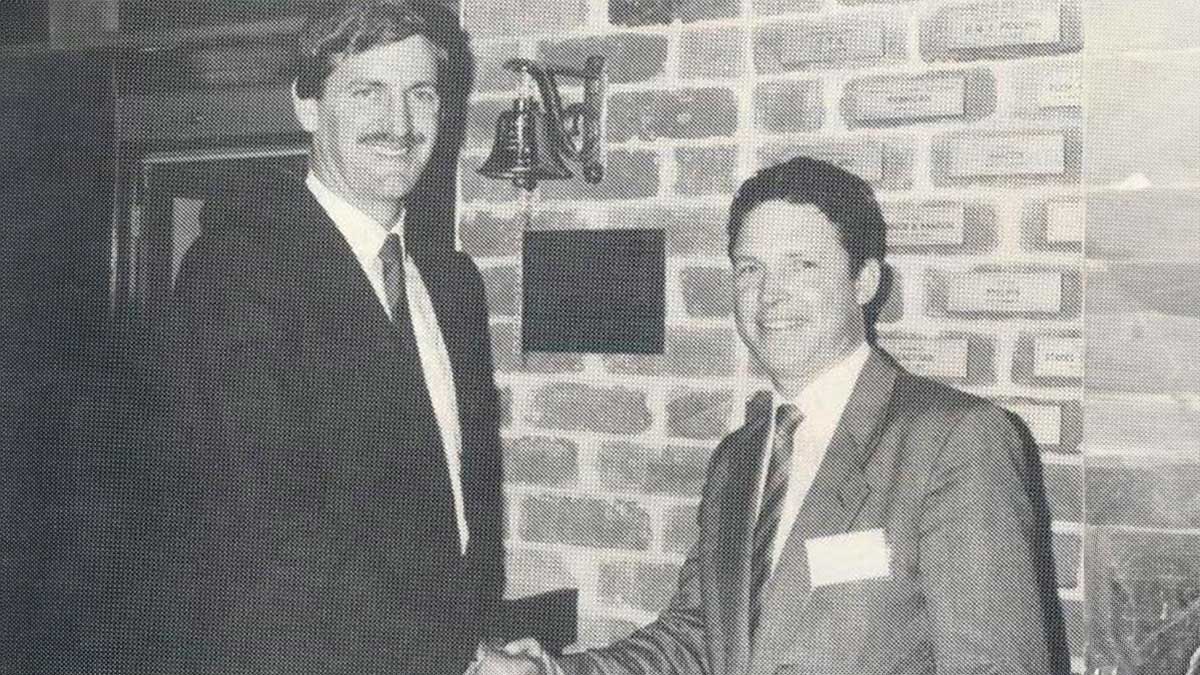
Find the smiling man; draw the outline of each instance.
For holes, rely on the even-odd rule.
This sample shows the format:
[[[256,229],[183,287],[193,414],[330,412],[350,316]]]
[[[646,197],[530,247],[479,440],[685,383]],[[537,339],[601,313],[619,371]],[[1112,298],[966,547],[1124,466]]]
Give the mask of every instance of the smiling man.
[[[886,292],[885,225],[871,189],[864,181],[826,162],[799,158],[758,172],[741,186],[732,204],[728,224],[738,332],[774,387],[751,398],[744,426],[726,437],[714,453],[698,516],[699,538],[681,569],[677,592],[655,622],[611,646],[553,660],[527,639],[485,656],[479,673],[517,672],[517,659],[532,656],[526,668],[575,674],[850,675],[1043,675],[1069,672],[1036,450],[1017,420],[986,401],[906,372],[873,343],[873,320]]]
[[[457,118],[469,84],[469,51],[455,15],[436,3],[413,0],[357,0],[329,3],[303,27],[293,96],[296,117],[311,139],[307,176],[267,175],[239,194],[205,205],[202,234],[188,253],[176,286],[176,368],[180,374],[174,426],[183,466],[164,495],[166,531],[172,545],[164,566],[152,639],[160,645],[145,672],[463,673],[503,588],[498,412],[482,283],[471,260],[459,252],[416,246],[405,229],[415,215],[407,210],[448,120]]]

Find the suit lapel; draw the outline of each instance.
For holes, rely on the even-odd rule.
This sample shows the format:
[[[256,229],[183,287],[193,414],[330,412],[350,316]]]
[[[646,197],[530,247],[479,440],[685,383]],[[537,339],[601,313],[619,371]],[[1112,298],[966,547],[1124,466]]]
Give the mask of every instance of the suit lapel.
[[[878,443],[897,372],[895,367],[886,356],[874,350],[865,364],[791,530],[774,573],[764,587],[763,622],[754,640],[753,652],[759,658],[778,658],[797,642],[797,622],[811,620],[804,610],[811,595],[809,572],[804,542],[809,539],[847,532],[872,492],[864,470]]]

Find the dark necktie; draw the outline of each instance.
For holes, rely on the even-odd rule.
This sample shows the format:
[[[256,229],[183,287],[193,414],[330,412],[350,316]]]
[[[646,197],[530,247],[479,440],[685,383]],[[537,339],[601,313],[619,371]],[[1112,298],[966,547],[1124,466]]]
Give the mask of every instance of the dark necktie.
[[[405,271],[403,263],[403,250],[399,235],[394,232],[387,236],[383,245],[380,250],[379,257],[382,263],[385,292],[389,309],[393,323],[400,324],[401,320],[408,321],[408,306],[406,298],[406,288]]]
[[[795,433],[804,416],[794,404],[783,404],[777,408],[770,460],[763,489],[761,505],[753,534],[753,545],[751,563],[751,582],[750,621],[751,635],[756,630],[761,609],[761,590],[771,573],[771,562],[773,546],[781,515],[781,510],[786,493],[792,458]]]

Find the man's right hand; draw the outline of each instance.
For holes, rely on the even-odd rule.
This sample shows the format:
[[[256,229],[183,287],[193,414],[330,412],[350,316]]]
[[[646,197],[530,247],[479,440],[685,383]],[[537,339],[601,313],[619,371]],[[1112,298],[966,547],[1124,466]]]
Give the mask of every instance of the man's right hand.
[[[540,645],[529,639],[533,646],[525,644],[526,639],[508,644],[501,650],[481,644],[477,650],[476,660],[467,671],[465,675],[555,675],[552,671],[543,670],[545,663]]]

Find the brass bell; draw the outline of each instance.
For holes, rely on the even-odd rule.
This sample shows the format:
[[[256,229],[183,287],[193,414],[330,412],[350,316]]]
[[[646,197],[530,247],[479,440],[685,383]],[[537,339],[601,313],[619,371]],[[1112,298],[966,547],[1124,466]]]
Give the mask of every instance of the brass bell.
[[[496,126],[496,135],[492,152],[478,171],[487,178],[511,179],[513,184],[526,190],[532,190],[540,180],[557,180],[573,178],[573,174],[563,163],[551,139],[547,137],[545,119],[536,101],[526,97],[519,97],[514,100],[513,108],[500,114]]]

